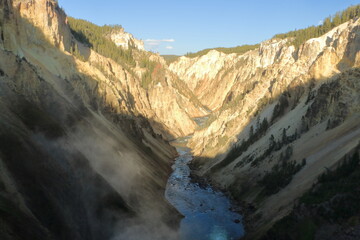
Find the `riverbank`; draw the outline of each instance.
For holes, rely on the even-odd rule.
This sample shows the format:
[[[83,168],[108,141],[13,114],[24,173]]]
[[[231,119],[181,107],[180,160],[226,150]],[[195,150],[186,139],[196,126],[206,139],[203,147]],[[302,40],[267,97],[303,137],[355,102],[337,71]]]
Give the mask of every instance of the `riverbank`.
[[[165,195],[168,200],[181,214],[185,216],[181,222],[179,230],[180,239],[188,239],[207,240],[211,239],[236,240],[244,235],[244,228],[242,224],[242,216],[238,213],[237,208],[227,196],[220,191],[212,188],[211,185],[203,185],[204,181],[195,182],[188,164],[194,159],[189,148],[177,147],[179,154],[173,166],[173,172],[169,178],[166,190]]]
[[[232,207],[230,210],[239,214],[242,216],[242,224],[244,228],[245,233],[246,233],[253,230],[254,226],[253,213],[258,209],[253,204],[244,202],[234,198],[230,191],[227,190],[217,184],[213,183],[211,180],[204,176],[201,176],[197,174],[197,169],[193,164],[189,163],[189,165],[191,172],[191,181],[195,183],[198,183],[200,187],[204,188],[204,189],[210,186],[210,187],[216,191],[222,192],[226,197],[230,200]],[[246,239],[247,235],[245,235],[240,238],[242,240]],[[195,160],[195,156],[194,158],[193,162]]]

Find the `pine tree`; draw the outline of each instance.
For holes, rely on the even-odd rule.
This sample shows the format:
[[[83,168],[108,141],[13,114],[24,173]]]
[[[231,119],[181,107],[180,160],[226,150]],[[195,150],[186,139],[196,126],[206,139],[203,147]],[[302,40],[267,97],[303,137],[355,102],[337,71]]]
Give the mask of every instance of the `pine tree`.
[[[357,6],[352,6],[341,12],[339,12],[334,15],[324,19],[323,24],[316,26],[311,26],[304,29],[296,30],[281,34],[277,34],[272,38],[278,38],[282,39],[287,38],[294,38],[292,42],[293,45],[298,48],[302,44],[311,38],[315,38],[320,36],[331,30],[333,28],[338,26],[343,23],[360,16],[360,5],[355,5]]]
[[[249,139],[253,139],[252,138],[254,135],[254,129],[252,125],[250,128],[249,135]]]
[[[123,28],[119,25],[115,25],[111,26],[106,25],[101,27],[87,21],[68,17],[68,20],[71,31],[76,40],[91,48],[100,54],[104,56],[112,59],[116,62],[120,64],[125,64],[129,66],[134,67],[136,63],[133,57],[132,49],[130,48],[127,50],[117,46],[107,36],[113,31],[118,30]],[[80,57],[77,53],[75,56]],[[77,51],[75,48],[73,52]]]
[[[286,130],[287,129],[283,128],[282,137],[282,144],[286,144],[287,142],[287,137]]]

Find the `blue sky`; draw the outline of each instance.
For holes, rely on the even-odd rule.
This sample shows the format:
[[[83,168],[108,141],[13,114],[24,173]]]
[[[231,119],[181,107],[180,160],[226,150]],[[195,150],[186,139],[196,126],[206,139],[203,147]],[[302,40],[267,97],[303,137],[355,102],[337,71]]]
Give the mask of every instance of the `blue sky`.
[[[206,48],[219,47],[231,47],[246,44],[255,44],[270,38],[275,34],[319,24],[321,20],[351,5],[359,5],[360,1],[348,0],[299,0],[295,1],[283,0],[246,0],[155,0],[111,0],[103,1],[95,0],[59,0],[59,5],[65,9],[66,13],[70,16],[87,20],[99,25],[110,24],[121,24],[127,32],[131,33],[137,38],[144,40],[147,49],[164,54],[176,54],[180,55],[190,52],[195,52]]]

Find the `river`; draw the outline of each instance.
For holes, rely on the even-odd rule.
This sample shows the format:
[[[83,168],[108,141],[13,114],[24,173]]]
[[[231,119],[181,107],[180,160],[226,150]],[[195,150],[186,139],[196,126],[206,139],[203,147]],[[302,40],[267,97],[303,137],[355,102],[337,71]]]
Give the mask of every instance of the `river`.
[[[244,229],[241,222],[242,216],[235,212],[229,211],[232,207],[228,198],[222,193],[211,188],[210,186],[206,188],[200,187],[198,183],[191,182],[190,171],[188,164],[193,158],[189,149],[184,147],[176,147],[179,154],[172,167],[173,171],[168,180],[165,195],[167,199],[179,212],[185,216],[181,221],[180,225],[179,234],[181,240],[233,240],[238,239],[244,235]]]

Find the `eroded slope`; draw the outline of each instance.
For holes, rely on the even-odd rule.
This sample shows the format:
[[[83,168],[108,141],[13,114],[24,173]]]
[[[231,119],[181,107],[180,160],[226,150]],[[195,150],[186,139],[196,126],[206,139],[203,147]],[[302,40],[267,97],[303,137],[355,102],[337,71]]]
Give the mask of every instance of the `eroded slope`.
[[[359,71],[360,29],[360,20],[356,18],[338,26],[319,38],[310,39],[296,48],[291,43],[291,39],[272,39],[261,43],[259,48],[240,55],[232,54],[228,55],[211,50],[207,55],[191,59],[183,57],[170,64],[170,69],[186,82],[202,102],[213,111],[203,129],[196,131],[189,144],[198,157],[194,164],[200,175],[208,177],[213,183],[229,191],[236,199],[245,201],[256,208],[249,216],[253,219],[254,227],[259,234],[291,210],[293,202],[310,188],[320,174],[327,168],[333,167],[347,153],[356,147],[360,138],[359,121],[360,105],[359,90],[360,78]]]

